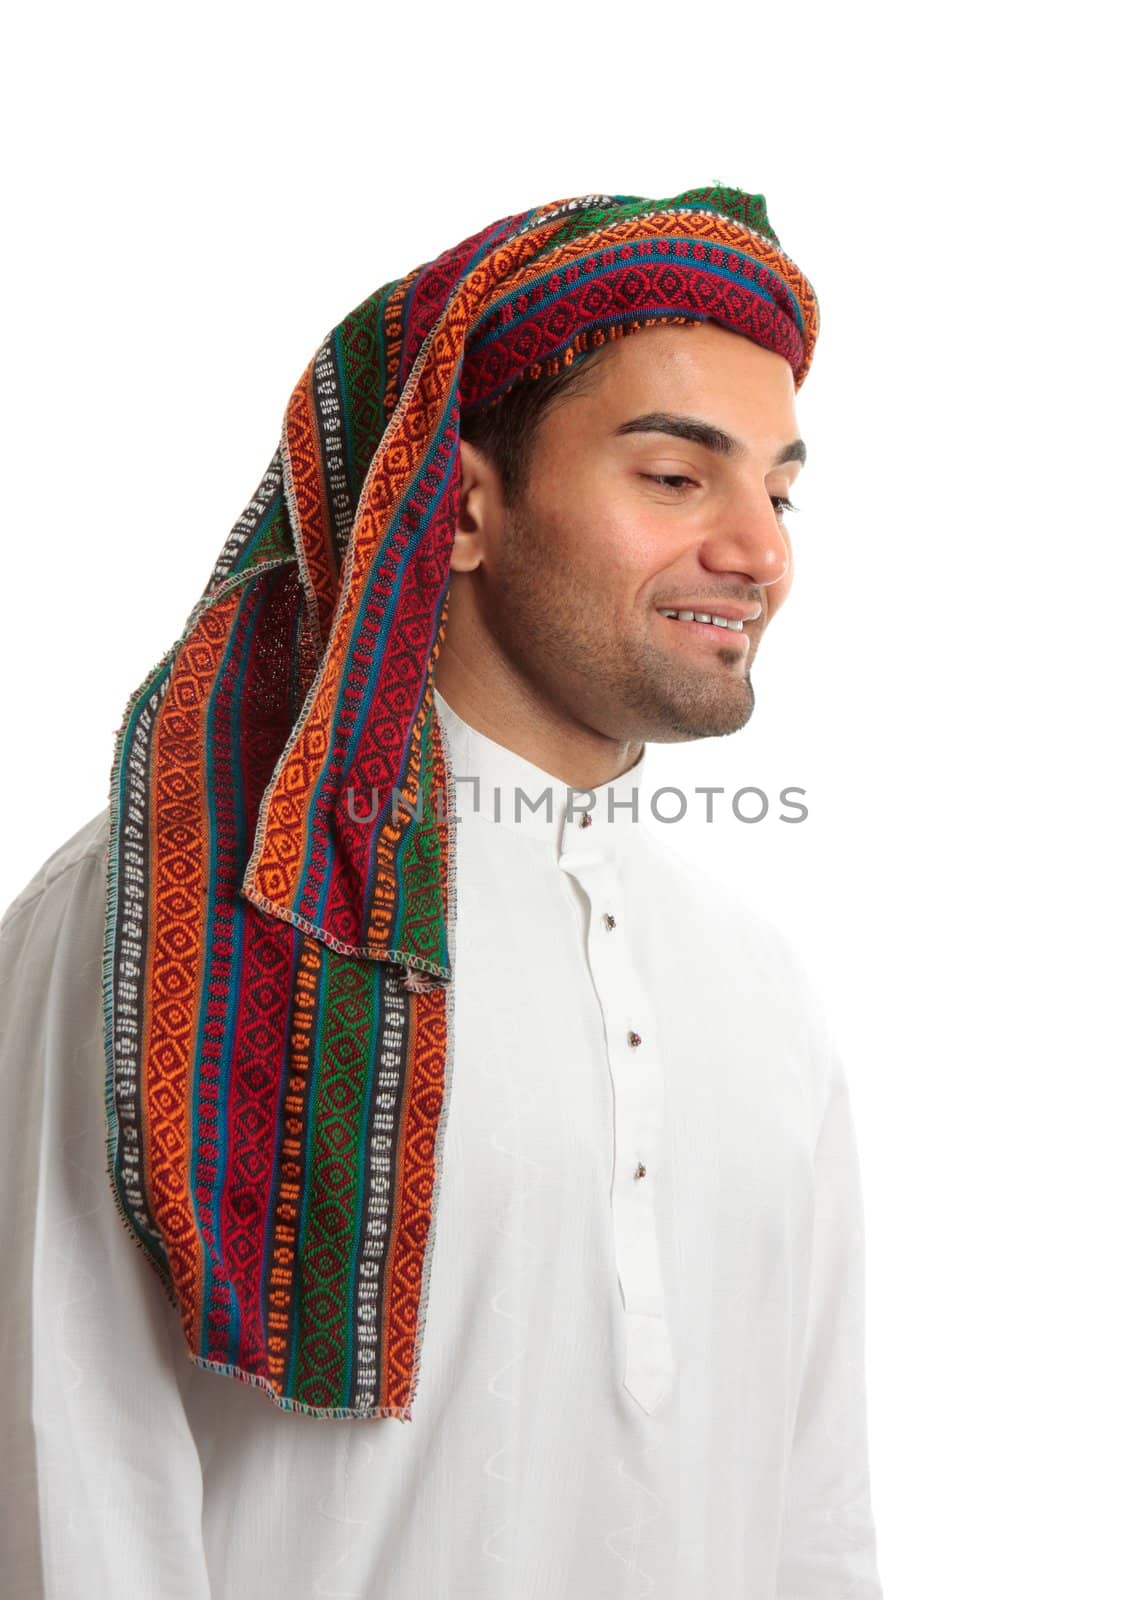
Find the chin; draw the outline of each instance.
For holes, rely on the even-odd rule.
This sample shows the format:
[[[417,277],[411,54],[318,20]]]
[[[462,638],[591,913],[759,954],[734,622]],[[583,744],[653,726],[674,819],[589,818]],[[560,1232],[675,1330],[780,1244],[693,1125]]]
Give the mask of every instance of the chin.
[[[731,691],[723,695],[684,697],[678,702],[662,705],[660,716],[656,718],[659,731],[652,731],[646,736],[653,742],[678,742],[729,735],[742,729],[752,717],[755,701],[752,687],[747,679],[739,686],[740,692]]]

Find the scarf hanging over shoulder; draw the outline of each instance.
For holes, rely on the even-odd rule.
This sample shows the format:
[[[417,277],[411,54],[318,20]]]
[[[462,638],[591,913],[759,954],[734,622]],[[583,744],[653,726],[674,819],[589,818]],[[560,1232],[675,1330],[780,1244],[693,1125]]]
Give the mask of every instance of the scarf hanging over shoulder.
[[[121,1216],[179,1311],[189,1357],[197,1366],[254,1384],[279,1406],[323,1418],[411,1418],[426,1312],[452,1064],[456,838],[454,789],[434,704],[433,671],[444,633],[458,497],[459,414],[495,403],[516,383],[555,373],[605,342],[657,323],[712,320],[787,358],[799,387],[813,355],[818,313],[811,285],[779,248],[762,196],[714,186],[664,200],[587,194],[506,217],[370,295],[324,339],[290,396],[275,457],[228,538],[180,637],[131,698],[117,737],[112,779],[104,972],[108,1170]]]

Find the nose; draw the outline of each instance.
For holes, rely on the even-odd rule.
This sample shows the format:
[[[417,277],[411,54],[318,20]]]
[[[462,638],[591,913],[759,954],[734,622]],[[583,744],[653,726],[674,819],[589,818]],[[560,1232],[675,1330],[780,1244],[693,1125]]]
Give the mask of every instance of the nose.
[[[699,555],[702,565],[716,573],[739,573],[757,586],[771,589],[771,605],[775,607],[788,591],[791,565],[791,548],[788,535],[765,487],[761,485],[723,506],[722,513],[703,540]]]

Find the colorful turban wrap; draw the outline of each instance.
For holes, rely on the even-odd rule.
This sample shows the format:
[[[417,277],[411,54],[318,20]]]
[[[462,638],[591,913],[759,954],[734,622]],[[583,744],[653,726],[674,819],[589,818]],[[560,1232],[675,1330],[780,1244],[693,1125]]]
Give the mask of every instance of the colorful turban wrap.
[[[433,671],[444,634],[459,494],[459,413],[496,403],[516,383],[561,371],[607,341],[656,324],[712,320],[787,358],[800,386],[813,355],[818,313],[811,285],[780,249],[761,196],[717,186],[662,200],[600,194],[571,198],[502,219],[371,295],[327,335],[292,392],[274,459],[231,533],[180,638],[131,699],[117,738],[112,778],[104,975],[108,1169],[120,1214],[180,1312],[189,1358],[199,1367],[255,1384],[279,1406],[324,1418],[411,1418],[424,1328],[451,1076],[456,853],[455,794],[434,704]]]

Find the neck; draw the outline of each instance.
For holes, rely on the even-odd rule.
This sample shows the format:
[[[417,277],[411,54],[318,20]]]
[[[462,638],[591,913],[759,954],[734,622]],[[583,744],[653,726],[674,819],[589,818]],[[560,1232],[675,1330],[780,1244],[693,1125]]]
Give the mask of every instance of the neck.
[[[435,666],[434,685],[450,708],[468,725],[569,786],[583,791],[596,789],[625,773],[641,758],[644,741],[611,739],[579,721],[549,700],[538,687],[517,677],[495,658],[478,663],[453,648],[448,633]]]

